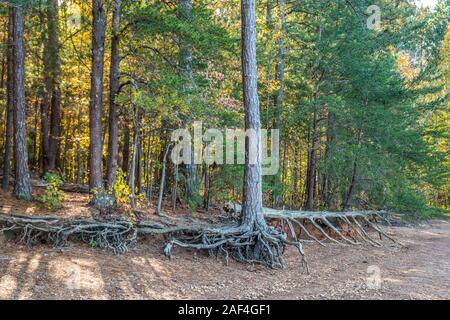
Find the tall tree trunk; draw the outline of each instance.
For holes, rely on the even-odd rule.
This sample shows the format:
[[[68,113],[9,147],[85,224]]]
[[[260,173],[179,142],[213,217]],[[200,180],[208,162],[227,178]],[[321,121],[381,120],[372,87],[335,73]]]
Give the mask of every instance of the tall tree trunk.
[[[349,188],[343,205],[343,210],[347,210],[349,207],[351,203],[356,183],[356,179],[358,171],[358,157],[356,154],[353,165],[352,175]],[[358,130],[357,143],[357,144],[359,148],[361,142],[362,130],[360,129]]]
[[[160,180],[159,192],[157,206],[156,212],[158,215],[162,215],[162,203],[165,186],[166,174],[166,170],[167,156],[169,152],[171,144],[167,143],[165,149],[164,154],[162,160],[162,170]]]
[[[41,135],[40,139],[41,143],[40,154],[41,168],[43,173],[47,172],[49,167],[49,157],[48,159],[49,149],[49,103],[48,95],[45,89],[42,93],[41,104]]]
[[[46,84],[46,89],[49,96],[51,113],[50,120],[50,128],[48,156],[48,170],[56,170],[59,156],[60,136],[61,102],[60,76],[61,70],[61,64],[59,54],[60,43],[59,42],[59,7],[58,0],[49,0],[47,7],[47,27],[48,39],[46,45],[47,58],[46,73],[47,77]]]
[[[249,129],[254,131],[255,159],[249,159],[250,151],[250,139],[246,139],[246,155],[244,173],[243,200],[242,215],[242,224],[251,230],[257,226],[265,226],[266,223],[263,217],[262,208],[262,186],[261,163],[262,148],[261,143],[261,132],[259,102],[257,87],[256,35],[256,11],[255,0],[241,0],[242,38],[242,71],[243,91],[245,115],[245,130]]]
[[[136,167],[138,162],[139,154],[139,144],[140,138],[139,140],[140,124],[140,115],[139,108],[140,107],[136,106],[136,110],[134,120],[133,118],[134,128],[133,151],[131,162],[129,181],[130,192],[131,204],[132,208],[134,209],[136,205],[135,199],[136,189],[136,178],[135,180],[136,172]]]
[[[78,111],[77,120],[77,136],[76,153],[77,171],[76,178],[76,182],[77,184],[81,184],[82,178],[82,171],[81,150],[81,140],[80,142],[82,131],[81,133],[82,110],[81,106]]]
[[[112,36],[111,41],[111,51],[110,74],[109,112],[109,135],[108,142],[107,175],[107,188],[111,188],[114,184],[117,176],[118,146],[118,127],[116,107],[115,99],[119,89],[120,73],[119,39],[121,15],[121,0],[113,0]]]
[[[38,151],[38,146],[39,142],[38,138],[39,136],[38,132],[39,128],[39,118],[40,102],[37,98],[36,103],[34,110],[34,124],[32,148],[33,153],[32,162],[32,166],[37,167],[39,166]]]
[[[14,164],[15,176],[14,193],[17,198],[27,200],[31,200],[32,196],[28,163],[28,156],[26,138],[26,112],[25,89],[25,59],[24,36],[24,10],[20,5],[13,7],[13,24],[14,36],[13,40],[14,44],[14,75],[13,79],[14,83],[14,110],[13,114],[14,120]]]
[[[136,162],[135,167],[136,174],[135,179],[136,177],[136,182],[137,194],[141,194],[142,192],[142,153],[143,155],[142,146],[142,141],[140,128],[141,126],[141,114],[142,110],[139,110],[138,114],[137,123],[138,128],[137,132],[138,136],[138,140],[136,152]]]
[[[348,209],[350,205],[352,198],[355,186],[357,171],[357,163],[356,158],[353,164],[353,166],[352,175],[350,185],[347,193],[346,196],[343,207],[343,211]]]
[[[204,166],[205,187],[204,204],[204,208],[208,213],[210,206],[210,200],[211,196],[210,191],[210,168],[209,164],[205,163]]]
[[[89,181],[90,190],[103,188],[102,177],[102,107],[104,55],[104,45],[106,21],[106,15],[104,5],[102,0],[92,0],[93,25],[92,36],[92,50],[91,85],[90,102],[89,115],[90,119],[89,123],[90,127],[89,166],[90,172]]]
[[[192,89],[194,87],[194,83],[192,67],[192,44],[181,35],[179,38],[179,72],[182,84],[182,89],[185,96],[185,101],[191,111],[192,109],[192,105],[189,96]],[[185,189],[188,202],[197,204],[199,196],[199,187],[197,167],[193,162],[189,164],[186,164],[185,171]],[[191,23],[192,7],[191,0],[178,0],[178,19],[186,23]],[[185,119],[185,124],[191,123],[192,119]],[[192,151],[192,161],[194,157],[194,155]]]
[[[14,21],[12,9],[9,9],[8,33],[7,44],[7,95],[6,118],[5,147],[3,167],[3,175],[2,186],[3,190],[8,191],[9,187],[9,181],[11,170],[11,161],[13,134],[13,127],[14,99],[14,92],[13,88],[14,84],[13,80],[14,66],[14,50],[13,46],[14,32]]]
[[[152,179],[153,173],[152,175],[153,167],[152,157],[153,141],[154,139],[153,136],[149,138],[147,148],[146,177],[146,196],[151,202],[152,198],[152,191],[153,186]]]
[[[325,189],[323,190],[324,194],[324,203],[327,208],[330,209],[332,201],[332,187],[331,170],[329,165],[332,161],[334,153],[334,148],[336,136],[335,132],[336,130],[336,126],[335,122],[336,122],[335,114],[331,112],[328,113],[327,136],[327,143],[326,147],[325,158],[328,163],[327,168],[327,173],[325,179],[326,179],[325,184]]]
[[[315,194],[316,182],[317,153],[318,143],[318,134],[317,121],[319,109],[318,105],[316,105],[314,111],[313,119],[312,138],[311,148],[309,152],[308,172],[307,177],[308,177],[306,195],[306,202],[305,206],[306,210],[312,210],[314,207]]]
[[[281,113],[283,105],[284,88],[285,58],[285,0],[278,0],[279,8],[280,30],[280,36],[278,40],[278,58],[277,73],[276,73],[279,84],[278,91],[276,97],[275,122],[275,129],[281,130]],[[280,196],[279,187],[281,183],[280,179],[281,177],[280,172],[277,172],[274,177],[274,207],[279,205],[280,200]],[[280,160],[280,151],[277,156]]]
[[[299,177],[299,160],[298,151],[299,148],[296,144],[294,147],[294,159],[293,178],[293,195],[292,200],[293,198],[292,204],[292,208],[297,206],[297,204],[299,197],[298,185]]]
[[[124,123],[124,142],[122,150],[122,170],[128,177],[129,160],[130,140],[130,129],[128,123]]]

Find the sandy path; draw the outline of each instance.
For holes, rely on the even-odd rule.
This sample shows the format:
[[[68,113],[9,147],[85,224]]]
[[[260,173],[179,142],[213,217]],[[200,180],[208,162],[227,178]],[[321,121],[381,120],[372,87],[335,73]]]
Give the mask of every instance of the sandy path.
[[[60,252],[45,245],[31,248],[19,246],[0,240],[0,299],[187,299],[191,298],[206,299],[373,299],[450,299],[450,222],[437,220],[419,227],[390,227],[387,231],[405,244],[404,248],[393,246],[388,242],[381,248],[366,246],[338,246],[331,244],[324,248],[312,243],[305,244],[311,275],[301,272],[297,253],[292,248],[287,251],[287,268],[279,272],[232,262],[229,266],[200,254],[175,250],[172,260],[165,259],[160,253],[161,242],[154,240],[141,245],[133,252],[120,256],[82,246],[75,246]]]

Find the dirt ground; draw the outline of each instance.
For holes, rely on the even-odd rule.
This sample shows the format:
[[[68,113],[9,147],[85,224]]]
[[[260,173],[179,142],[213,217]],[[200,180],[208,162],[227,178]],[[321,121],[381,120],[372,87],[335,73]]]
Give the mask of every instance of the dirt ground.
[[[140,245],[132,252],[118,257],[108,252],[77,245],[60,252],[47,246],[29,248],[8,242],[0,244],[0,299],[7,299],[450,299],[450,222],[434,221],[427,226],[415,227],[390,227],[389,232],[405,244],[404,248],[391,246],[387,241],[382,249],[368,246],[338,246],[331,243],[325,248],[313,243],[305,244],[310,271],[308,276],[300,267],[298,254],[292,249],[287,250],[287,269],[276,271],[232,262],[227,267],[222,262],[191,251],[176,250],[174,257],[170,260],[161,255],[160,248],[163,242],[151,241]]]
[[[0,299],[450,299],[450,221],[434,220],[417,226],[387,227],[388,233],[403,243],[405,247],[400,247],[385,239],[383,247],[359,246],[341,246],[330,243],[326,247],[310,242],[304,244],[310,272],[309,276],[301,266],[299,254],[292,248],[288,248],[286,255],[287,268],[283,270],[269,270],[262,267],[231,262],[227,267],[223,262],[194,251],[175,249],[171,261],[161,254],[163,239],[149,239],[142,242],[132,251],[124,255],[118,255],[81,244],[73,244],[61,251],[45,245],[26,247],[0,238]],[[89,215],[89,209],[76,203],[87,199],[69,199],[65,212],[74,211],[78,214]],[[13,200],[3,198],[0,207],[0,213],[24,212]],[[26,208],[29,214],[39,214],[42,209]]]

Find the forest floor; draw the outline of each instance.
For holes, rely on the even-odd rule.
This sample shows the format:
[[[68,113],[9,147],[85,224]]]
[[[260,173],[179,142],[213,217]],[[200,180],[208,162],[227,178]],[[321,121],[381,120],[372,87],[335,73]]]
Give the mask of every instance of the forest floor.
[[[160,251],[165,242],[161,237],[143,240],[129,253],[121,255],[79,244],[74,244],[61,250],[45,245],[28,247],[0,238],[0,299],[450,299],[450,221],[432,220],[418,225],[403,225],[387,227],[386,231],[404,244],[402,248],[385,240],[383,247],[359,246],[341,246],[330,243],[326,247],[310,242],[304,244],[310,271],[309,276],[300,266],[300,258],[295,248],[288,248],[286,254],[287,267],[283,270],[269,270],[259,266],[247,265],[231,261],[229,265],[200,253],[190,250],[175,249],[172,259],[167,259]],[[7,195],[0,193],[0,213],[45,214],[45,209],[12,199]],[[90,216],[90,209],[86,206],[87,196],[76,194],[67,194],[64,209],[56,213],[65,216]]]

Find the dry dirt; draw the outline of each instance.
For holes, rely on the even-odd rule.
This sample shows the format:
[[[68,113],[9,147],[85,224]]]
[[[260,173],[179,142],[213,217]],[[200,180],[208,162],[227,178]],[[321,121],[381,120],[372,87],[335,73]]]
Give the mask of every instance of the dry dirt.
[[[382,248],[376,248],[368,245],[356,246],[340,246],[330,243],[325,248],[313,243],[304,243],[310,271],[308,276],[300,266],[298,253],[291,247],[286,252],[287,266],[285,270],[274,270],[232,262],[227,266],[220,260],[210,258],[201,253],[175,249],[171,261],[161,254],[163,239],[149,239],[140,244],[131,252],[124,255],[117,255],[80,244],[75,244],[61,251],[45,245],[36,246],[31,248],[0,239],[0,299],[450,299],[450,221],[435,220],[419,226],[387,227],[388,233],[403,243],[404,247],[395,246],[386,239]],[[0,212],[5,213],[16,212],[17,208],[14,202],[3,201]],[[83,206],[80,210],[87,215],[89,211]],[[35,208],[28,210],[30,214],[38,213]]]

